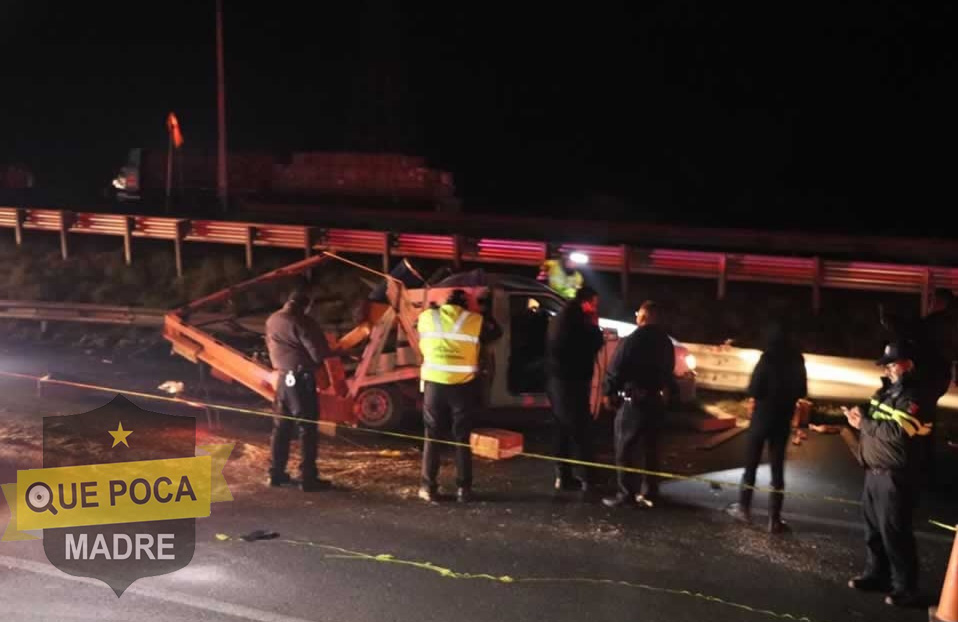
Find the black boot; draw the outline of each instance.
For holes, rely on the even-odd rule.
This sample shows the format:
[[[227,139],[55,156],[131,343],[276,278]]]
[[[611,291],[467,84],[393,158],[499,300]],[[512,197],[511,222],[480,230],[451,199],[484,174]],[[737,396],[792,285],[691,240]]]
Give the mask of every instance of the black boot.
[[[789,526],[781,518],[781,514],[784,498],[783,494],[774,492],[770,494],[769,503],[769,522],[768,531],[772,534],[780,534],[790,531]]]

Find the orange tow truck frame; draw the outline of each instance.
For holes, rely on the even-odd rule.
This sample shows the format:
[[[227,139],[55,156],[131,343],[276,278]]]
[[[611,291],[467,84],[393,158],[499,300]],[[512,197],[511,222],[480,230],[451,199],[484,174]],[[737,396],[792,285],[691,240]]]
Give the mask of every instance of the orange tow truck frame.
[[[164,318],[164,337],[171,342],[174,352],[195,363],[206,363],[218,379],[241,384],[273,403],[278,375],[266,365],[230,346],[202,328],[210,323],[210,308],[229,304],[233,297],[256,286],[306,273],[326,262],[338,261],[386,279],[383,294],[364,303],[362,321],[334,343],[338,355],[327,358],[316,376],[321,421],[391,430],[400,425],[404,403],[418,399],[420,358],[416,325],[419,314],[431,303],[442,303],[453,289],[464,289],[472,311],[479,311],[480,299],[489,303],[483,313],[491,313],[503,329],[503,338],[484,351],[480,398],[483,408],[544,409],[550,407],[544,389],[543,351],[546,325],[566,303],[555,291],[529,278],[495,274],[458,273],[432,286],[420,277],[424,287],[408,288],[401,279],[369,268],[329,252],[322,252],[312,257],[232,286],[167,313]],[[622,331],[622,327],[605,329],[606,342],[597,359],[593,382],[592,409],[599,409],[599,384]],[[677,343],[676,376],[685,398],[694,396],[695,372],[686,367],[684,347]],[[541,350],[530,359],[524,354],[533,333]],[[363,344],[362,355],[351,356]],[[201,326],[190,322],[194,318],[202,319]],[[351,358],[349,372],[343,359]]]
[[[248,356],[199,327],[190,323],[192,317],[202,313],[208,318],[210,309],[229,303],[235,295],[270,282],[304,274],[336,256],[329,253],[322,252],[307,259],[272,271],[214,293],[169,312],[164,317],[163,336],[170,342],[175,353],[194,363],[209,365],[214,376],[221,380],[241,384],[272,403],[276,396],[277,373],[266,365]],[[356,424],[356,418],[341,359],[330,356],[316,373],[322,420],[333,423]],[[386,288],[395,295],[399,290],[395,283]]]

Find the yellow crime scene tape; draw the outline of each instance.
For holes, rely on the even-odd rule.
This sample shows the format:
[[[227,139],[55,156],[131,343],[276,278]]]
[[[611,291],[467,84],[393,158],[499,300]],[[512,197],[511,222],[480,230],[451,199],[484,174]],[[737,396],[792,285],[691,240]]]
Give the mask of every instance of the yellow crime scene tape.
[[[436,573],[442,578],[458,580],[479,580],[511,585],[524,584],[582,584],[615,586],[695,599],[777,619],[790,620],[797,622],[816,622],[811,618],[794,614],[778,612],[731,601],[715,596],[696,591],[664,587],[616,579],[577,577],[515,577],[508,575],[497,575],[486,573],[470,573],[460,572],[428,562],[399,559],[390,554],[370,554],[312,541],[276,538],[271,534],[259,539],[266,539],[286,544],[329,551],[328,559],[355,560],[411,567]],[[251,541],[247,538],[231,536],[227,534],[217,534],[215,539],[221,542],[230,542]]]
[[[507,584],[520,584],[573,583],[617,586],[695,599],[773,618],[801,622],[816,622],[809,617],[769,610],[727,600],[697,591],[663,587],[614,579],[575,577],[517,577],[478,573],[462,573],[430,563],[398,559],[390,554],[369,554],[306,540],[278,539],[276,541],[292,545],[316,548],[338,553],[327,557],[334,559],[351,559],[414,567],[437,573],[444,578],[466,580],[484,580]],[[282,419],[317,425],[316,421],[267,411],[159,395],[98,385],[61,380],[11,372],[0,371],[0,376],[103,392],[118,393],[162,402],[182,404],[198,408],[209,408],[275,419]],[[516,454],[527,458],[648,475],[670,479],[696,481],[719,486],[743,486],[761,492],[778,492],[787,496],[850,505],[861,505],[860,501],[828,496],[777,490],[765,487],[745,485],[703,477],[584,461],[528,452]],[[389,437],[425,442],[425,437],[402,433],[351,427],[339,424],[327,424],[338,428]],[[454,446],[470,446],[465,443],[440,439],[427,439],[437,443]],[[225,534],[217,534],[216,539],[223,542],[244,540]],[[957,528],[931,519],[931,524],[954,532]]]
[[[773,488],[712,479],[706,477],[620,466],[612,464],[578,460],[529,452],[521,452],[515,455],[532,459],[570,464],[571,465],[625,472],[675,480],[697,481],[721,488],[729,486],[747,488],[758,492],[783,494],[788,497],[848,505],[861,506],[861,501],[838,497],[784,490],[777,490]],[[273,412],[228,405],[164,396],[100,385],[53,379],[26,374],[0,371],[0,376],[77,388],[134,396],[157,401],[182,404],[197,408],[207,408],[276,419],[280,419],[316,425],[317,421]],[[441,439],[428,439],[418,435],[348,426],[319,421],[319,425],[330,426],[341,429],[420,442],[428,440],[442,445],[472,447],[467,443]]]
[[[773,488],[712,479],[706,477],[620,466],[612,464],[578,460],[543,454],[528,452],[521,452],[515,455],[532,459],[570,464],[571,465],[625,472],[668,479],[702,482],[715,487],[742,487],[765,493],[778,493],[789,497],[855,506],[861,506],[861,501],[832,496],[784,490],[779,491]],[[198,408],[207,408],[276,419],[282,419],[302,423],[317,425],[317,421],[273,412],[228,405],[164,396],[100,385],[61,380],[11,372],[0,371],[0,376],[84,389],[121,394],[159,401],[182,404]],[[467,443],[441,439],[428,439],[418,435],[348,426],[319,421],[319,425],[329,426],[345,430],[421,442],[428,440],[442,445],[472,447]]]
[[[940,528],[944,529],[949,531],[958,533],[958,526],[949,525],[939,521],[935,520],[929,520],[929,523]]]

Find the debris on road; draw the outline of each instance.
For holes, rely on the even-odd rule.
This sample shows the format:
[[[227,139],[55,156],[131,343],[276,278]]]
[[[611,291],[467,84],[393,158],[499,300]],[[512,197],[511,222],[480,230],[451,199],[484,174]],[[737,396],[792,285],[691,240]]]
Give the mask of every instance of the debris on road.
[[[183,382],[178,381],[168,380],[158,386],[157,389],[173,395],[177,395],[183,393],[185,390],[185,386]]]
[[[261,540],[267,540],[279,538],[279,533],[265,530],[255,530],[247,534],[240,536],[240,539],[249,542]]]
[[[809,429],[818,433],[823,434],[837,434],[841,432],[842,427],[837,425],[815,424],[809,424]]]

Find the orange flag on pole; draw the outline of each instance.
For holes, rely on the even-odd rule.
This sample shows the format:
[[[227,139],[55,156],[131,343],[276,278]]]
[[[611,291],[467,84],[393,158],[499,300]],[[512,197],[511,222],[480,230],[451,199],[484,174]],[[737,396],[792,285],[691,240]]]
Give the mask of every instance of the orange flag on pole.
[[[177,119],[173,112],[170,112],[167,121],[167,128],[171,135],[174,144],[176,148],[182,147],[183,139]]]

